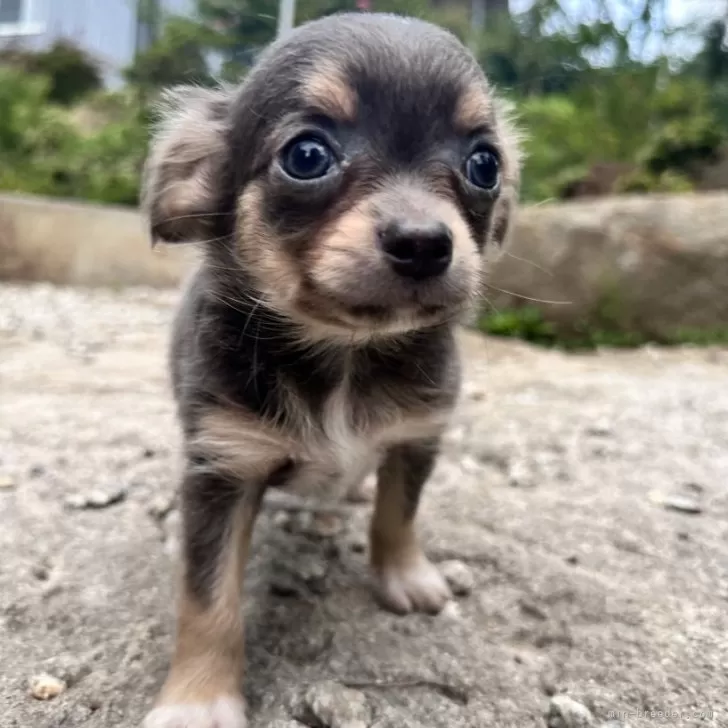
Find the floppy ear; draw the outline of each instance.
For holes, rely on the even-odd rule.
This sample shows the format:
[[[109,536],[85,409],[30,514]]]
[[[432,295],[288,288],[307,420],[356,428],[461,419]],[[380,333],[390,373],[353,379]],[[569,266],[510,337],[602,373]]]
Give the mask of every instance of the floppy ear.
[[[160,106],[161,120],[154,134],[143,174],[141,202],[150,222],[152,241],[179,242],[202,240],[210,236],[211,219],[215,212],[227,146],[228,120],[232,94],[228,89],[207,89],[183,85],[165,92]]]
[[[514,107],[504,99],[495,96],[494,101],[497,131],[502,159],[502,186],[501,193],[495,204],[491,220],[491,226],[489,240],[499,248],[505,247],[508,242],[519,200],[522,159],[522,133],[514,121]]]

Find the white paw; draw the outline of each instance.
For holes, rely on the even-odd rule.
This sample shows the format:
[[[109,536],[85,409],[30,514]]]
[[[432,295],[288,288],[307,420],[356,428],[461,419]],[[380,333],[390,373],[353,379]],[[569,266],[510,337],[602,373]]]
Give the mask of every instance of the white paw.
[[[198,703],[161,705],[150,712],[145,719],[142,728],[246,728],[247,724],[244,704],[240,697],[226,696],[209,703]]]
[[[376,589],[379,597],[386,607],[400,614],[419,611],[437,615],[452,598],[452,593],[446,581],[435,566],[421,553],[403,563],[390,563],[375,570]]]

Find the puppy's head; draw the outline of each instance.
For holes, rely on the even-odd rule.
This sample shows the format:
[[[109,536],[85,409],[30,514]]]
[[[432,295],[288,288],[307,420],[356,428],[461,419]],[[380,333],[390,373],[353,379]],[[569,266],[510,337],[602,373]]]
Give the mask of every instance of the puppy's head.
[[[209,255],[239,270],[266,305],[307,328],[312,336],[367,336],[405,331],[452,318],[477,297],[486,251],[503,246],[518,193],[519,163],[516,138],[501,102],[494,96],[475,60],[451,34],[422,21],[377,14],[336,15],[302,26],[284,40],[271,44],[240,88],[209,91],[189,87],[169,93],[166,118],[154,142],[147,167],[144,195],[155,239],[170,241],[205,240]]]

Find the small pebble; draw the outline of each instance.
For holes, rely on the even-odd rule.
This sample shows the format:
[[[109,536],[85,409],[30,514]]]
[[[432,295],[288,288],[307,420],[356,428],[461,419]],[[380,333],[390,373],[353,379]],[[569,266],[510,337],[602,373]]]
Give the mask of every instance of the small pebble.
[[[491,445],[480,445],[475,451],[475,455],[481,463],[489,465],[505,472],[509,469],[509,459],[508,455],[498,448]]]
[[[546,721],[548,728],[592,728],[594,725],[593,717],[590,711],[587,707],[567,696],[562,694],[553,696],[550,700],[548,711],[546,715]]]
[[[56,580],[49,580],[45,585],[42,590],[41,595],[43,599],[50,599],[59,594],[63,592],[64,589],[63,584]]]
[[[367,703],[367,699],[364,694],[356,690],[351,689],[330,680],[313,686],[306,693],[304,699],[303,716],[306,725],[319,725],[326,728],[368,728],[371,721],[371,710]]]
[[[523,598],[519,600],[519,606],[523,614],[542,621],[547,619],[548,617],[547,613],[533,601]]]
[[[0,490],[9,490],[15,488],[15,482],[10,476],[4,475],[0,475]]]
[[[557,682],[555,676],[548,670],[546,670],[539,675],[539,684],[540,688],[544,694],[550,697],[554,696],[557,692]]]
[[[284,511],[277,511],[272,518],[272,522],[275,527],[285,530],[289,530],[291,519],[290,514]]]
[[[114,490],[108,491],[95,490],[82,494],[75,494],[68,497],[65,502],[67,507],[74,510],[93,509],[102,509],[121,502],[126,498],[126,489],[119,488]]]
[[[473,573],[469,566],[460,561],[454,560],[443,562],[440,566],[441,572],[455,595],[460,596],[467,596],[472,592],[474,585],[474,578]]]
[[[351,551],[358,554],[365,553],[367,549],[367,539],[363,534],[357,533],[351,535],[348,540],[348,546]]]
[[[613,434],[613,430],[611,426],[606,422],[598,422],[586,428],[585,432],[589,435],[597,437],[608,437]]]
[[[288,598],[300,597],[302,592],[301,586],[290,573],[284,572],[274,574],[271,580],[270,587],[271,594],[281,597]]]
[[[460,606],[456,601],[449,600],[445,605],[438,616],[442,619],[454,621],[459,621],[462,619],[462,615]]]
[[[33,697],[39,700],[51,700],[59,696],[65,691],[67,686],[65,682],[53,676],[43,673],[31,678],[29,682],[30,692]]]
[[[72,654],[66,653],[48,659],[43,665],[46,674],[53,675],[68,687],[77,683],[91,672],[91,667],[88,657],[79,657]]]
[[[648,497],[654,502],[669,510],[695,515],[702,513],[703,509],[701,498],[704,492],[704,488],[700,485],[695,483],[686,483],[674,491],[669,493],[662,493],[658,491],[651,491]]]
[[[516,461],[510,464],[508,475],[509,484],[511,487],[532,488],[537,485],[536,477],[532,470],[522,461]]]
[[[324,539],[330,538],[342,532],[345,524],[344,519],[340,514],[323,512],[312,512],[310,516],[307,529],[303,529],[305,533],[312,536]]]
[[[672,495],[663,498],[662,503],[666,509],[691,514],[698,514],[702,513],[703,509],[699,502],[695,499],[688,496]]]
[[[470,455],[464,455],[461,459],[461,467],[463,471],[468,474],[473,474],[478,473],[481,469],[481,463],[474,457]]]
[[[34,578],[40,581],[48,581],[49,577],[49,570],[47,566],[40,564],[32,567],[31,572]]]
[[[174,506],[174,499],[169,497],[158,496],[151,501],[147,507],[147,511],[150,516],[156,520],[160,521],[166,517],[170,513]]]

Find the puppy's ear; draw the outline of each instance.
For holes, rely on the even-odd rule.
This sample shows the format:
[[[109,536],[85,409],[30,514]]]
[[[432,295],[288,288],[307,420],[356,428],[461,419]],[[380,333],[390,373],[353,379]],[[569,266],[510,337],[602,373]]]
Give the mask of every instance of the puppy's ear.
[[[514,114],[514,107],[510,102],[495,96],[495,104],[497,131],[502,158],[502,184],[501,193],[495,204],[491,221],[490,238],[489,242],[494,243],[497,248],[503,249],[508,243],[519,201],[522,158],[522,144],[523,136],[515,121]]]
[[[216,211],[228,142],[227,136],[232,92],[228,89],[207,89],[183,85],[165,92],[159,109],[161,118],[152,140],[143,175],[141,202],[150,222],[152,241],[179,242],[202,240],[210,236],[211,219]]]

